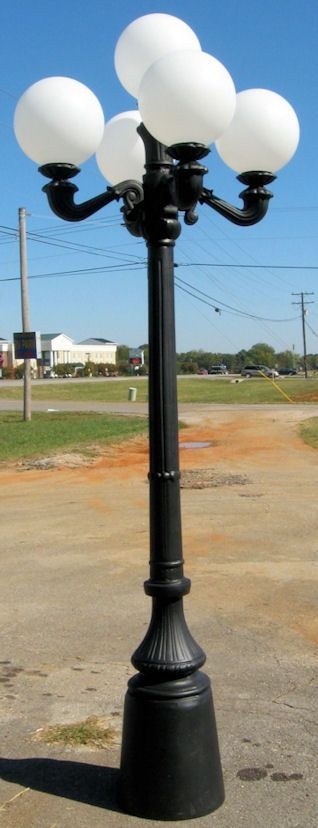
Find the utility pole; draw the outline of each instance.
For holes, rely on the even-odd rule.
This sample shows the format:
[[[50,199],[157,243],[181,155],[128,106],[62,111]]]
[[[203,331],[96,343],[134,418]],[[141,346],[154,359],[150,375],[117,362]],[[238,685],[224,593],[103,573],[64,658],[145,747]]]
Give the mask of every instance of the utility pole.
[[[314,302],[304,302],[304,295],[313,295],[313,292],[301,292],[299,293],[292,293],[292,295],[301,296],[301,302],[294,302],[291,304],[300,305],[301,307],[302,323],[303,343],[304,365],[305,375],[306,380],[308,376],[307,363],[306,336],[305,320],[306,310],[305,305],[313,303]]]
[[[26,234],[26,212],[25,208],[19,208],[19,237],[20,259],[21,296],[22,322],[22,329],[24,334],[30,331],[30,323],[29,306],[27,272],[27,257]],[[31,421],[31,363],[30,359],[24,359],[24,394],[23,417],[24,421]]]

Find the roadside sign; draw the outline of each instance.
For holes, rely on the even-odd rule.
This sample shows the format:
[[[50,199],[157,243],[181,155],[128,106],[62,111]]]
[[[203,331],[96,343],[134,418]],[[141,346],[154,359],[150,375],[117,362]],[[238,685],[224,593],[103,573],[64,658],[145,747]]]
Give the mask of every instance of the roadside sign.
[[[22,333],[13,333],[14,342],[15,356],[16,359],[39,359],[41,356],[41,349],[40,332],[22,332]]]
[[[144,363],[144,351],[141,349],[130,349],[129,352],[129,363],[134,366],[143,365]]]

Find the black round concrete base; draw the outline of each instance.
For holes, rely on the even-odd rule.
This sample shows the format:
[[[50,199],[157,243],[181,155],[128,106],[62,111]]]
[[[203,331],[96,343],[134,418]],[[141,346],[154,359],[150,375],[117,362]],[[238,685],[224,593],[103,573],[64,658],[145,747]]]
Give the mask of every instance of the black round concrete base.
[[[224,801],[224,791],[211,689],[209,678],[201,672],[182,679],[152,684],[146,677],[138,674],[129,681],[125,704],[119,795],[119,803],[123,810],[136,816],[161,820],[184,820],[205,815],[217,809]]]

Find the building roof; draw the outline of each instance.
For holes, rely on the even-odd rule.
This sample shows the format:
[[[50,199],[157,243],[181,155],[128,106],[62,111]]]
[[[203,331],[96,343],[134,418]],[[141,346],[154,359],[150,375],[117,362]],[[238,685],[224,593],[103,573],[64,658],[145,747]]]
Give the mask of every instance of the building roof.
[[[61,335],[63,335],[62,332],[59,332],[55,333],[41,333],[41,337],[47,339],[53,339]]]
[[[104,338],[90,337],[81,341],[76,343],[72,338],[65,334],[61,332],[57,333],[47,333],[41,334],[41,341],[52,341],[59,337],[63,337],[68,340],[72,343],[74,349],[76,349],[76,345],[86,346],[101,347],[109,344],[116,345],[116,343],[110,340]]]
[[[51,342],[57,339],[62,337],[63,339],[68,341],[70,343],[74,344],[74,340],[69,336],[68,335],[63,333],[64,332],[59,332],[57,333],[48,333],[40,334],[41,340],[41,342]]]
[[[102,338],[98,338],[93,337],[86,339],[79,342],[78,344],[83,345],[98,345],[115,344],[113,341]]]

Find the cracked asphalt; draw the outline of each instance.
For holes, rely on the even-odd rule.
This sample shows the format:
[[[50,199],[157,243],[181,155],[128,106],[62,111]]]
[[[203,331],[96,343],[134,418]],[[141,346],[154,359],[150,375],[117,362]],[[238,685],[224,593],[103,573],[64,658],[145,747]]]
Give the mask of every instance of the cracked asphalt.
[[[7,828],[125,828],[162,824],[121,813],[116,803],[122,709],[128,677],[134,673],[129,658],[147,629],[151,605],[142,588],[148,567],[147,442],[140,436],[126,446],[111,447],[90,466],[59,465],[49,469],[1,468],[2,518],[0,605],[1,641],[0,670],[1,705],[0,824]],[[181,412],[188,429],[182,431],[180,455],[184,479],[182,498],[185,574],[191,578],[192,589],[184,604],[190,630],[207,654],[205,669],[212,681],[226,792],[225,804],[213,814],[182,823],[196,828],[318,828],[317,773],[317,527],[318,452],[301,443],[297,424],[317,412],[316,407],[282,406],[243,410],[213,406],[190,406]],[[106,718],[116,728],[116,742],[107,749],[44,743],[39,737],[39,729],[51,724],[81,721],[92,715]]]

